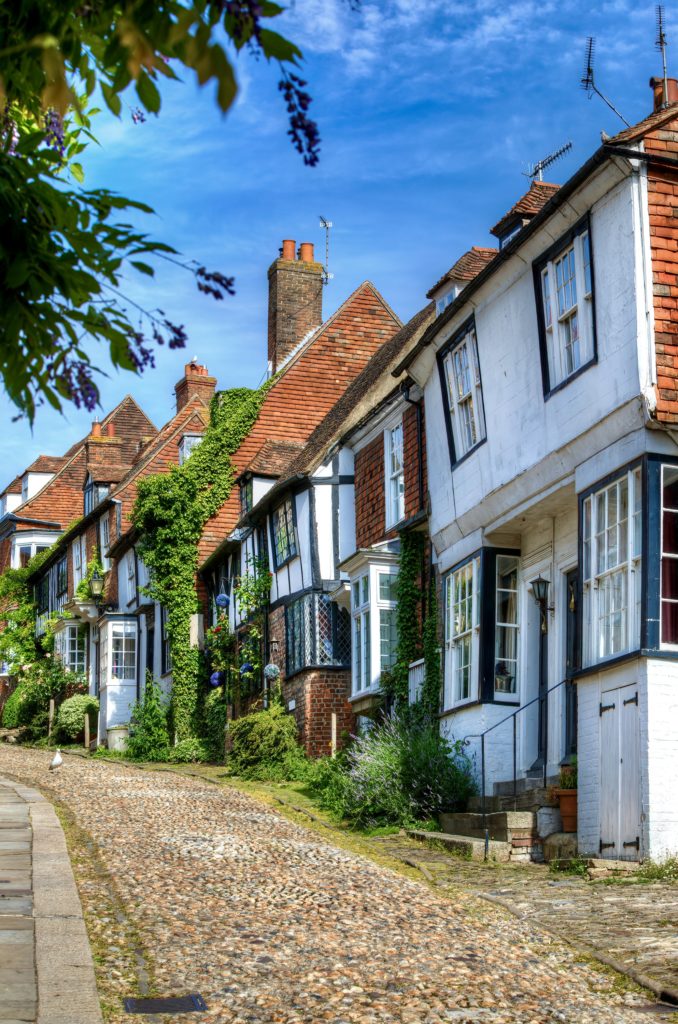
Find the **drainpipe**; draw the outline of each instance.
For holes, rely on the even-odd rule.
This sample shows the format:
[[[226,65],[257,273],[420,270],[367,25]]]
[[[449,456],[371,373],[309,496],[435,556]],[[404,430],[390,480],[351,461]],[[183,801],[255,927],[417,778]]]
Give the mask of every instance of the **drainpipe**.
[[[401,393],[404,400],[415,408],[416,412],[417,446],[418,470],[418,511],[422,511],[424,506],[423,456],[422,449],[422,414],[421,405],[419,401],[412,400],[409,396],[410,392],[410,384],[404,383],[401,387]]]

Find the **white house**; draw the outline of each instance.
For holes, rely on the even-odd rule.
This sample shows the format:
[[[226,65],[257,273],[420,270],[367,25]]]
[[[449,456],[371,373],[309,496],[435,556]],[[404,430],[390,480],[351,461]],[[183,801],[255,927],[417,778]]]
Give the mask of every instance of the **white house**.
[[[674,104],[604,144],[563,187],[536,183],[494,229],[500,250],[442,309],[413,352],[399,364],[425,391],[431,538],[443,586],[444,630],[444,694],[440,728],[446,735],[469,739],[487,793],[517,777],[522,787],[557,778],[560,766],[578,755],[579,851],[617,858],[660,857],[678,850],[678,450],[675,428],[676,372],[672,344],[678,324],[675,254],[678,183],[678,109]]]

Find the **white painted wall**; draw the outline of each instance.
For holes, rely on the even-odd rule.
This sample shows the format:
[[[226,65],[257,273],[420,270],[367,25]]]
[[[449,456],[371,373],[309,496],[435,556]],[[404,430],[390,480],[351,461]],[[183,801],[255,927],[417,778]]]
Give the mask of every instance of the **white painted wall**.
[[[22,478],[22,490],[21,501],[22,503],[30,499],[36,494],[54,477],[55,473],[39,473],[32,472],[24,474]]]
[[[314,485],[315,515],[315,522],[321,578],[325,580],[334,580],[337,575],[334,560],[333,540],[334,512],[332,506],[332,499],[333,487],[329,485]]]
[[[641,758],[647,750],[647,810],[646,839],[649,856],[654,860],[660,860],[670,855],[678,855],[678,665],[674,660],[652,659],[646,662],[647,682],[647,717],[641,716],[641,722],[646,721],[646,734],[641,733]]]

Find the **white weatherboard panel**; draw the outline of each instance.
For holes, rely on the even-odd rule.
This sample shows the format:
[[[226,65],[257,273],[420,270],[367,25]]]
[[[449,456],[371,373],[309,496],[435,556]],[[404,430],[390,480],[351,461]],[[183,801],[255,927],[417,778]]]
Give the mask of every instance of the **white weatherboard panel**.
[[[329,485],[314,486],[315,504],[315,526],[317,533],[317,538],[321,579],[330,580],[335,578],[333,551],[333,516],[332,499],[333,487]]]

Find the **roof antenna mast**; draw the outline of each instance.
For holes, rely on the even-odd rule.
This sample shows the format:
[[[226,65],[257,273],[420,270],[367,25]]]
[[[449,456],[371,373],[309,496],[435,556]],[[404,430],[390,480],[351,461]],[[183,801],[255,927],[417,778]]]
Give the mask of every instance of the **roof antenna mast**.
[[[522,173],[527,177],[539,181],[543,181],[543,171],[549,166],[555,162],[572,149],[572,142],[569,141],[546,157],[540,160],[533,165],[528,165],[528,171]]]
[[[664,26],[664,9],[663,5],[656,5],[656,12],[657,30],[656,47],[662,54],[663,72],[662,109],[668,108],[668,86],[666,56],[666,49],[667,41]]]
[[[320,227],[325,230],[325,265],[323,275],[323,282],[326,286],[334,276],[328,269],[329,263],[329,238],[330,230],[333,226],[333,223],[321,215],[319,215]]]
[[[594,74],[594,61],[595,41],[595,37],[588,37],[586,50],[584,74],[580,80],[581,86],[586,92],[589,100],[593,93],[599,96],[605,103],[622,121],[627,127],[631,127],[629,123],[606,96],[600,91],[595,83]]]

